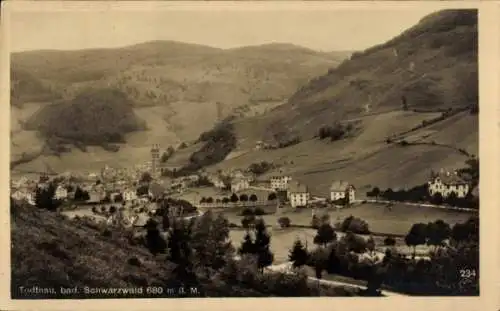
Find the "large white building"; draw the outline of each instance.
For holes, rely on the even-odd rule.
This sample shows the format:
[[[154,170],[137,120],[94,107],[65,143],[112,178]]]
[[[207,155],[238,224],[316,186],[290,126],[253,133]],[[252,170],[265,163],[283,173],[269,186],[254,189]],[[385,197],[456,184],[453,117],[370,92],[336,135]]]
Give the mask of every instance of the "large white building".
[[[463,198],[470,192],[470,187],[468,183],[460,178],[456,172],[451,173],[449,172],[442,172],[437,175],[432,177],[428,183],[428,187],[429,193],[432,196],[438,193],[440,193],[444,199],[452,193],[455,193],[458,198]]]
[[[353,202],[355,199],[355,190],[354,186],[345,181],[334,181],[331,186],[330,189],[330,200],[333,201],[344,199],[348,196],[349,202]]]
[[[292,178],[289,176],[274,176],[270,178],[270,182],[271,188],[275,190],[276,191],[283,190],[287,190],[290,182],[292,181]]]
[[[307,206],[308,203],[310,198],[310,194],[306,185],[300,183],[295,181],[296,182],[290,182],[288,186],[288,196],[290,201],[290,205],[293,207],[298,207]]]

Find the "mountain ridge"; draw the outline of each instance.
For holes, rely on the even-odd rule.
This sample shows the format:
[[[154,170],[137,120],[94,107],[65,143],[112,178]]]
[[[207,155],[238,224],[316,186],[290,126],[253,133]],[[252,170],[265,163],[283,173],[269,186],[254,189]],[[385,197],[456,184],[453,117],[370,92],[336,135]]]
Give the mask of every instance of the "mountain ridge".
[[[354,54],[339,65],[301,87],[283,104],[263,115],[236,121],[234,128],[239,142],[237,148],[222,162],[211,167],[213,171],[239,168],[244,170],[257,159],[271,163],[279,168],[269,171],[269,175],[286,174],[308,185],[313,193],[324,196],[332,180],[346,180],[353,183],[362,192],[374,186],[397,189],[413,186],[427,182],[430,170],[454,170],[462,167],[468,158],[478,156],[479,135],[478,104],[477,10],[446,10],[432,15],[391,40]],[[354,130],[343,137],[320,138],[322,128],[338,126],[336,124],[350,125]],[[259,141],[272,148],[263,150],[255,147]],[[279,145],[288,147],[275,149]]]
[[[386,42],[356,53],[337,67],[329,70],[327,74],[318,77],[302,87],[289,98],[286,105],[279,107],[277,111],[282,110],[273,120],[271,128],[281,127],[287,129],[286,123],[295,125],[291,130],[309,135],[312,133],[301,120],[308,118],[311,124],[324,123],[328,120],[339,120],[351,117],[362,116],[367,109],[369,113],[382,110],[402,108],[402,101],[404,97],[410,109],[447,108],[477,104],[478,89],[477,56],[477,13],[473,10],[445,10],[424,18],[416,25],[405,31],[400,35]],[[368,109],[363,105],[370,105]]]
[[[173,145],[196,139],[201,133],[208,130],[218,121],[232,115],[243,118],[249,115],[261,114],[281,104],[300,85],[324,71],[338,64],[344,55],[317,54],[309,55],[300,48],[293,49],[285,53],[276,52],[268,46],[261,52],[238,52],[182,42],[154,41],[117,49],[74,51],[27,52],[13,55],[11,73],[14,78],[18,72],[28,72],[31,80],[38,81],[57,95],[57,99],[39,103],[40,109],[47,109],[51,113],[59,114],[49,104],[56,102],[67,103],[86,90],[107,88],[125,93],[134,104],[132,109],[138,118],[146,120],[148,130],[125,135],[127,143],[134,147],[125,152],[138,153],[138,159],[148,155],[150,144]],[[46,99],[37,87],[25,88],[24,98],[15,99],[17,108],[13,108],[13,124],[42,123],[25,116],[32,110],[36,110],[30,102],[31,98]],[[29,130],[13,136],[18,146],[40,145],[40,139],[34,137],[38,129],[32,127],[24,128]],[[14,154],[22,155],[26,148],[14,147]],[[46,159],[55,166],[60,160],[50,157]],[[192,119],[202,119],[206,121],[193,124]],[[252,47],[252,51],[263,49],[258,47]],[[281,49],[289,45],[279,45]],[[18,83],[13,79],[12,86]],[[283,53],[288,56],[283,60]]]

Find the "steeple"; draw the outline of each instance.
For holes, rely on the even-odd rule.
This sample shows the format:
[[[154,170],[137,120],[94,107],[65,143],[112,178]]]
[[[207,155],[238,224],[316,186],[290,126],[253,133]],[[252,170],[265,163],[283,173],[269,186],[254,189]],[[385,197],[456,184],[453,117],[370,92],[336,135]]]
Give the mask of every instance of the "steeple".
[[[156,175],[157,169],[157,167],[160,156],[160,148],[158,144],[153,144],[152,148],[151,149],[151,168],[153,176],[155,173]]]

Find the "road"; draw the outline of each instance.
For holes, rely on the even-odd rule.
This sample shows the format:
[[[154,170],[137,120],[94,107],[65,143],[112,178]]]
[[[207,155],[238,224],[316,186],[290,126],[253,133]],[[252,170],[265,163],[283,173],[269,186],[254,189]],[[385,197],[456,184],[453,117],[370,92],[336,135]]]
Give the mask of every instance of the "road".
[[[311,281],[318,282],[321,284],[329,286],[341,286],[359,289],[366,289],[366,287],[361,285],[349,283],[348,282],[336,281],[330,280],[318,279],[314,277],[307,277]],[[291,273],[291,262],[281,264],[269,266],[270,267],[266,268],[268,272],[275,271],[273,272]],[[391,292],[393,291],[382,290],[381,293],[384,296],[389,297],[398,296],[402,297],[407,295],[401,293]]]
[[[447,206],[430,204],[428,203],[417,203],[405,202],[401,202],[382,200],[374,200],[370,199],[368,200],[356,200],[355,203],[360,203],[364,201],[371,203],[393,204],[401,204],[413,206],[428,207],[441,209],[448,210],[454,210],[468,212],[472,212],[476,213],[479,211],[475,209],[462,208]]]

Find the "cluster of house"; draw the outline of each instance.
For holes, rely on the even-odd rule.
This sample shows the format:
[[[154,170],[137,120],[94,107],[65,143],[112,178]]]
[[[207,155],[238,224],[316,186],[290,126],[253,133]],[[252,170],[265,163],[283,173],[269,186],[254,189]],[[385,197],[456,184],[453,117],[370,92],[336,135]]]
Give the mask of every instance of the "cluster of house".
[[[209,174],[207,177],[210,182],[218,189],[225,189],[229,190],[234,193],[236,193],[248,189],[255,180],[255,175],[238,169],[239,170],[235,170],[226,172],[220,172],[216,174]]]
[[[456,172],[451,173],[443,170],[441,172],[432,176],[428,183],[428,190],[430,195],[441,194],[444,199],[453,193],[459,198],[465,198],[470,193],[474,196],[479,197],[479,185],[472,190],[469,183],[461,178]],[[306,185],[294,180],[289,176],[275,176],[270,178],[270,188],[276,191],[286,191],[289,202],[292,207],[297,207],[306,206],[314,201],[311,198],[311,194]],[[346,200],[350,202],[354,202],[356,189],[353,185],[345,181],[334,181],[331,185],[329,192],[329,200],[333,202],[340,200]]]
[[[195,183],[199,180],[199,176],[194,175],[180,178],[167,182],[161,180],[150,183],[148,189],[148,193],[142,194],[138,194],[138,189],[141,185],[140,180],[142,173],[139,167],[132,169],[113,169],[106,167],[99,173],[92,172],[85,174],[70,174],[64,173],[52,179],[57,180],[54,199],[61,200],[74,200],[77,188],[89,194],[88,203],[96,203],[101,202],[107,198],[112,202],[117,201],[119,196],[124,202],[137,202],[145,200],[145,197],[156,197],[169,192],[181,192]],[[50,179],[46,174],[42,174],[38,179],[30,179],[26,177],[22,177],[17,180],[11,180],[11,191],[10,195],[14,200],[21,201],[25,201],[31,205],[35,205],[35,197],[38,188],[47,188],[49,184]]]
[[[476,187],[472,190],[469,183],[461,178],[456,171],[452,172],[441,170],[438,174],[433,174],[428,182],[428,186],[429,194],[432,196],[439,193],[444,198],[448,197],[451,193],[455,193],[456,197],[461,198],[465,198],[470,191],[472,195],[479,197],[479,189],[480,188]]]
[[[270,178],[270,188],[277,192],[282,191],[286,191],[289,202],[292,207],[303,207],[313,202],[309,188],[304,184],[297,181],[293,180],[291,176],[274,176]],[[355,201],[355,187],[351,184],[345,181],[335,181],[331,184],[329,198],[333,202],[348,199],[349,203]]]

